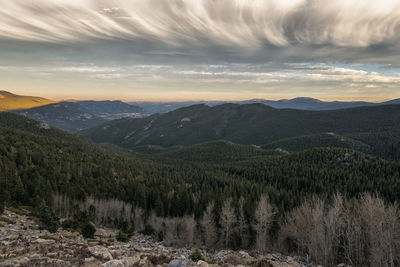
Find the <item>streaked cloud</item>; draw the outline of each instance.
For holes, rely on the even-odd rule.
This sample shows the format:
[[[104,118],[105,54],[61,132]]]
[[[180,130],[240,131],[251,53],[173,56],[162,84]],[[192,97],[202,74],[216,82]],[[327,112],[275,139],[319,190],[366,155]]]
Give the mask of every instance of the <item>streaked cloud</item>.
[[[255,97],[274,98],[304,96],[327,98],[354,98],[373,97],[377,99],[400,97],[398,86],[400,82],[400,0],[34,0],[3,1],[0,11],[0,84],[1,89],[25,88],[35,88],[38,92],[68,90],[78,95],[86,90],[85,96],[101,91],[101,95],[115,95],[113,90],[130,96],[151,97],[175,97],[179,95],[208,99],[219,98],[251,98]]]
[[[251,48],[261,47],[266,43],[278,46],[285,46],[299,44],[329,44],[337,46],[345,46],[364,47],[384,42],[391,43],[399,41],[400,11],[400,2],[395,0],[228,0],[63,0],[15,0],[3,2],[0,12],[0,36],[13,39],[36,41],[56,42],[84,40],[92,38],[151,39],[177,46],[185,46],[192,43],[205,45],[213,43],[225,46],[237,46]]]

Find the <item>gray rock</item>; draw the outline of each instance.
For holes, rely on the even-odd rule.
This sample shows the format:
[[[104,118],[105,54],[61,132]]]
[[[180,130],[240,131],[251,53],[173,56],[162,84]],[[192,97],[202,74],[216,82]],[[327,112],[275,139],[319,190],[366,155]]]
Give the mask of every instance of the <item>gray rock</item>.
[[[209,267],[209,264],[207,262],[200,260],[197,262],[197,266],[202,267]]]
[[[88,249],[90,254],[96,258],[102,260],[104,260],[109,261],[113,259],[113,257],[107,248],[106,248],[102,246],[95,246],[93,247],[89,247]]]
[[[107,262],[103,264],[102,263],[102,267],[129,267],[129,262],[126,260],[112,260]]]
[[[168,265],[168,267],[185,267],[189,262],[193,262],[190,260],[187,259],[183,260],[172,260]]]
[[[32,242],[34,244],[49,245],[54,244],[55,242],[55,240],[51,239],[40,239],[40,238]]]

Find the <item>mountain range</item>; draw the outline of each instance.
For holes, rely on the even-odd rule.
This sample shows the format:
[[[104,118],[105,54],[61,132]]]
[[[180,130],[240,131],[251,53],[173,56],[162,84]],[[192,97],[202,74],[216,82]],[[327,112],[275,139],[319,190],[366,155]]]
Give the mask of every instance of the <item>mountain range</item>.
[[[292,126],[296,124],[293,120],[305,121],[310,120],[317,125],[317,120],[327,123],[324,117],[326,113],[313,113],[310,111],[330,111],[335,114],[342,113],[347,115],[347,111],[339,111],[357,107],[380,107],[400,103],[399,99],[378,103],[357,101],[353,102],[342,102],[338,101],[328,102],[306,97],[301,97],[288,100],[268,100],[256,99],[231,103],[220,101],[157,102],[133,102],[127,103],[120,101],[66,101],[58,102],[38,97],[20,96],[1,90],[0,97],[0,110],[9,110],[15,113],[43,122],[60,129],[74,133],[84,130],[89,130],[83,133],[94,140],[115,143],[130,147],[135,147],[148,144],[165,146],[184,145],[223,139],[245,144],[263,144],[285,138],[294,138],[299,130]],[[247,127],[248,123],[250,127],[259,124],[246,140],[242,140],[240,127]],[[211,121],[195,126],[197,117],[191,113],[201,112],[205,117],[200,121]],[[124,120],[112,122],[109,126],[106,122],[122,118],[142,118],[150,115],[149,119],[137,120]],[[257,133],[266,127],[276,127],[269,130],[274,137]],[[89,133],[90,129],[100,125],[111,130],[100,130],[94,134]],[[163,119],[173,118],[173,124],[158,125],[158,121]],[[320,134],[319,127],[317,131],[309,130],[300,132],[305,135]],[[294,124],[286,130],[278,125],[285,125],[290,122]],[[230,126],[239,128],[235,133],[227,133],[223,131],[231,131]],[[268,118],[275,122],[274,126],[264,122]],[[148,130],[142,131],[136,128],[137,123]],[[335,132],[334,127],[325,127],[327,132]],[[100,137],[105,131],[108,137],[104,139]],[[288,115],[297,113],[305,118]],[[154,132],[154,127],[160,130],[159,134]],[[175,114],[179,114],[180,118],[174,118]],[[175,129],[168,129],[171,127],[178,127]],[[93,131],[98,131],[97,127]],[[195,127],[196,133],[192,128]],[[175,138],[180,141],[173,140]]]
[[[191,145],[214,140],[226,140],[241,144],[256,145],[262,145],[282,139],[322,133],[337,134],[347,134],[396,131],[400,130],[400,105],[391,105],[364,107],[324,111],[312,111],[288,109],[277,109],[261,104],[225,104],[212,107],[205,105],[194,105],[163,114],[157,114],[144,118],[125,118],[112,121],[82,132],[82,135],[96,142],[105,143],[110,143],[129,148],[145,145],[157,145],[165,147],[180,145]]]
[[[197,225],[204,226],[204,218],[208,218],[205,224],[213,226],[212,234],[220,239],[224,238],[239,249],[253,249],[257,236],[256,225],[260,203],[268,203],[273,222],[268,240],[276,240],[284,252],[294,248],[291,242],[287,242],[287,232],[278,229],[288,229],[288,218],[301,218],[292,224],[308,229],[315,229],[314,221],[303,225],[304,211],[311,209],[306,218],[321,218],[319,225],[324,229],[326,218],[353,211],[338,235],[337,240],[352,240],[353,234],[343,239],[341,234],[353,232],[355,220],[357,229],[368,229],[363,222],[373,223],[374,229],[380,229],[382,220],[371,219],[370,214],[377,214],[383,219],[393,216],[398,221],[397,203],[400,197],[400,104],[321,111],[278,109],[259,103],[249,104],[194,105],[142,118],[122,118],[104,122],[100,125],[78,132],[83,136],[99,143],[107,143],[112,145],[96,144],[78,135],[56,129],[42,122],[9,112],[0,112],[0,210],[5,206],[32,206],[32,213],[38,217],[39,228],[54,232],[59,226],[86,234],[88,224],[97,223],[109,228],[119,228],[118,235],[129,241],[128,234],[137,231],[164,242],[178,240],[183,245],[181,236],[195,236],[206,246],[207,234],[202,231],[187,233]],[[77,118],[83,127],[88,127],[91,114],[106,120],[114,113],[131,111],[131,107],[117,102],[61,102],[31,109],[56,119],[73,110],[75,115],[86,114],[87,120]],[[226,224],[223,219],[228,210],[232,217],[241,218],[248,234],[241,238],[236,229],[231,239],[225,237]],[[336,203],[336,199],[343,200],[339,213],[332,213],[333,207],[317,203]],[[303,239],[302,235],[291,237],[296,242]],[[363,208],[366,215],[361,218],[358,214]],[[10,221],[6,210],[7,217],[1,218],[4,223]],[[371,236],[366,230],[358,236]],[[104,243],[101,239],[96,247],[102,248]],[[374,209],[366,209],[372,200]],[[48,242],[44,236],[37,240]],[[217,243],[213,247],[227,247]],[[69,219],[59,221],[58,216]],[[383,235],[379,231],[374,239]],[[64,123],[72,118],[65,116]],[[377,200],[372,194],[381,196]],[[368,250],[364,255],[372,255]]]
[[[373,106],[393,104],[400,104],[400,99],[395,99],[387,101],[381,102],[350,101],[349,102],[341,101],[322,101],[314,98],[306,97],[299,97],[291,99],[271,100],[259,99],[255,99],[240,101],[197,101],[175,102],[130,102],[130,104],[136,105],[142,107],[147,114],[164,113],[175,110],[179,108],[185,107],[197,104],[204,104],[210,106],[214,106],[228,103],[245,104],[249,104],[260,103],[278,109],[288,109],[311,110],[331,110],[367,106]]]

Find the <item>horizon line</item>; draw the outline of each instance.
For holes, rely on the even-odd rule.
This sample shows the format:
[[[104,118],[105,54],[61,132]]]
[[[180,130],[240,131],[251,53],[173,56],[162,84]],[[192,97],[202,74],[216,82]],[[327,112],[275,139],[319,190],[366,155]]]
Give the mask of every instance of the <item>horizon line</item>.
[[[400,97],[372,99],[362,99],[354,97],[344,98],[324,98],[305,96],[298,96],[282,98],[277,98],[273,97],[269,98],[261,98],[257,97],[253,98],[229,99],[206,99],[202,98],[198,99],[178,99],[180,98],[172,99],[141,99],[131,99],[99,97],[90,98],[90,97],[67,98],[63,98],[54,96],[50,96],[25,94],[18,94],[11,91],[7,90],[0,89],[0,93],[3,92],[9,93],[17,96],[30,97],[35,97],[44,98],[52,101],[59,102],[89,101],[119,101],[129,103],[129,102],[148,103],[154,102],[159,103],[168,103],[173,102],[177,103],[194,102],[237,102],[257,100],[262,101],[278,101],[300,99],[312,99],[317,100],[323,102],[359,102],[380,103],[398,99],[400,99]]]

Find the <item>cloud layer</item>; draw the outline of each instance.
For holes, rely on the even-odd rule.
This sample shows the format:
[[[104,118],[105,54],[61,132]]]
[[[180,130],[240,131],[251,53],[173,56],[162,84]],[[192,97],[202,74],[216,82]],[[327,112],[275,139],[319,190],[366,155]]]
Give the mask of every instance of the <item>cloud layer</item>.
[[[207,46],[212,44],[230,47],[241,47],[259,49],[267,45],[282,47],[301,44],[312,45],[331,45],[341,47],[364,47],[380,44],[396,44],[400,38],[400,1],[395,0],[229,0],[56,0],[15,0],[3,2],[0,12],[0,36],[6,38],[31,41],[60,42],[82,41],[93,38],[134,40],[139,39],[161,42],[178,47],[193,45]]]
[[[33,0],[11,0],[3,2],[0,11],[0,86],[4,89],[36,90],[38,94],[52,90],[59,90],[53,94],[68,98],[71,93],[90,95],[101,94],[107,98],[109,87],[122,95],[145,98],[171,97],[215,99],[266,98],[287,98],[299,96],[311,96],[325,98],[364,98],[379,99],[400,97],[400,0]]]
[[[74,97],[81,95],[102,95],[106,98],[123,96],[132,101],[139,96],[143,99],[173,100],[180,99],[203,99],[216,100],[259,98],[291,98],[299,96],[311,96],[324,99],[362,99],[375,101],[400,97],[398,86],[400,82],[400,69],[389,68],[385,65],[341,64],[290,63],[286,64],[275,63],[261,64],[234,64],[154,65],[99,65],[87,64],[57,66],[59,65],[12,66],[0,65],[0,85],[6,81],[18,77],[29,80],[29,88],[36,84],[40,85],[44,88],[68,88],[63,94],[66,98],[74,90]]]

